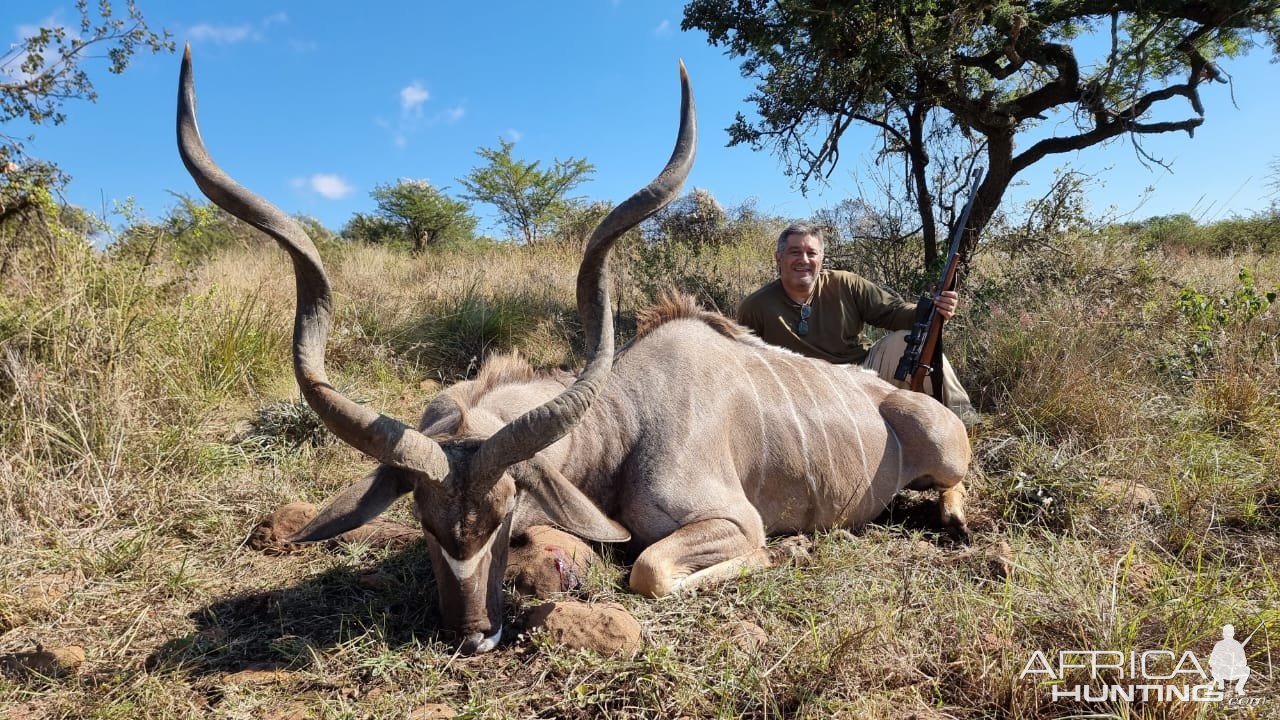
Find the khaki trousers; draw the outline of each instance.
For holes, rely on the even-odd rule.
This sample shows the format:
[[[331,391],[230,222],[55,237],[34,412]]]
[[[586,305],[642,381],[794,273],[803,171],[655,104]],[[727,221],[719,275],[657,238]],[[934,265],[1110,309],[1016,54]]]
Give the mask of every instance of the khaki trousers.
[[[862,365],[867,369],[877,373],[880,377],[901,388],[909,388],[909,382],[895,380],[894,376],[899,362],[906,348],[907,331],[896,331],[888,334],[872,345]],[[974,411],[967,392],[959,382],[952,366],[944,354],[943,358],[944,374],[943,398],[946,405],[961,418],[972,415]],[[924,385],[925,393],[932,394],[933,389],[933,376],[927,376]]]

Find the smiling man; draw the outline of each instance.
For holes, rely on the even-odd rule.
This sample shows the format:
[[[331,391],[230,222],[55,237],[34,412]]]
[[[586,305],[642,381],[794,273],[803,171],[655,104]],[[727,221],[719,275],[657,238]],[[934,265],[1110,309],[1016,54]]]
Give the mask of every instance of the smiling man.
[[[738,307],[738,320],[765,341],[807,356],[841,364],[858,363],[903,388],[908,384],[892,379],[905,347],[905,340],[915,318],[916,304],[906,302],[859,275],[850,272],[823,270],[824,245],[820,227],[807,223],[795,223],[783,230],[778,239],[775,258],[780,277],[746,297]],[[947,405],[967,422],[976,418],[967,394],[944,357],[945,374],[944,399]],[[951,319],[958,306],[958,294],[946,290],[934,301],[943,319]],[[863,333],[866,324],[891,331],[873,345]],[[926,381],[926,392],[931,391],[931,378]]]

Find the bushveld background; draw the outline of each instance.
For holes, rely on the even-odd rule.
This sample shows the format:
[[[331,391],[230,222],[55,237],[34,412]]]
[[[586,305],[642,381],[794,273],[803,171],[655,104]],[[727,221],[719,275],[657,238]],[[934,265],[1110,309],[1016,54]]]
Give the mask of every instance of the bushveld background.
[[[632,659],[601,658],[523,636],[480,658],[457,657],[437,633],[431,572],[419,545],[391,552],[361,547],[268,557],[243,545],[254,523],[284,502],[319,501],[371,467],[357,452],[331,440],[299,401],[288,360],[294,284],[283,252],[207,207],[189,203],[166,224],[133,223],[106,251],[91,248],[85,217],[49,202],[0,227],[0,655],[78,645],[84,657],[69,673],[0,673],[0,716],[8,718],[426,718],[433,702],[469,717],[1052,718],[1100,713],[1124,717],[1280,717],[1280,323],[1280,218],[1274,213],[1201,225],[1185,215],[1131,223],[1091,221],[1069,203],[990,230],[966,279],[963,314],[949,325],[948,350],[985,420],[970,432],[976,458],[970,476],[971,546],[952,545],[929,526],[931,496],[910,496],[868,528],[814,536],[811,556],[693,596],[649,601],[623,591],[623,569],[589,578],[587,599],[623,603],[644,626],[646,649]],[[337,316],[328,351],[329,374],[352,395],[410,422],[441,385],[471,374],[488,351],[517,349],[542,367],[581,362],[572,291],[581,239],[571,231],[535,247],[470,240],[420,252],[341,241],[311,224],[335,287]],[[1190,650],[1205,659],[1227,622],[1248,642],[1251,708],[1174,703],[1054,703],[1045,685],[1019,675],[1036,649]],[[655,226],[624,241],[611,264],[619,329],[626,336],[636,309],[673,284],[724,311],[773,274],[770,258],[779,219],[725,212],[712,227]],[[924,282],[903,245],[850,240],[829,247],[830,259],[910,294]],[[765,629],[769,641],[756,648],[728,631],[744,620]],[[512,595],[510,613],[531,602]]]

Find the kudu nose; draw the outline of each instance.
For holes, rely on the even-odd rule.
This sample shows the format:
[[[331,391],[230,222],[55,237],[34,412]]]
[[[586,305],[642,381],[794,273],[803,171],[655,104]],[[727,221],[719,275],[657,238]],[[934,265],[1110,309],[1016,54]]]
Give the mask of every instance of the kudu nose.
[[[495,648],[500,642],[502,635],[502,628],[501,626],[490,635],[486,635],[482,632],[473,633],[465,637],[460,647],[460,652],[468,655],[481,654],[489,651]]]

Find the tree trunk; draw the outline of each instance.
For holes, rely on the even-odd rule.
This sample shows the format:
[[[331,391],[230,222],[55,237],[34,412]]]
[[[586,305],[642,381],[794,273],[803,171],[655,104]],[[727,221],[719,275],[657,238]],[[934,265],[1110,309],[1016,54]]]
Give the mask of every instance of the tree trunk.
[[[926,269],[934,267],[939,254],[935,216],[933,210],[933,198],[928,185],[926,170],[929,161],[924,142],[924,125],[928,110],[921,102],[913,106],[908,116],[908,130],[909,136],[908,153],[911,176],[914,184],[917,207],[922,224],[922,240],[924,255],[924,265]]]
[[[967,258],[971,258],[982,232],[993,216],[1014,175],[1013,160],[1013,136],[1009,134],[988,134],[988,168],[971,209],[961,247],[961,253]]]

